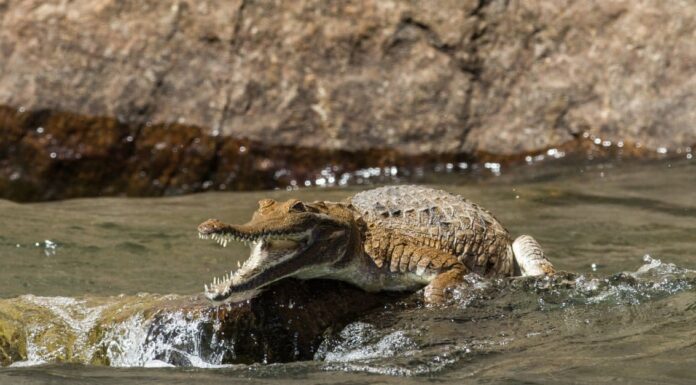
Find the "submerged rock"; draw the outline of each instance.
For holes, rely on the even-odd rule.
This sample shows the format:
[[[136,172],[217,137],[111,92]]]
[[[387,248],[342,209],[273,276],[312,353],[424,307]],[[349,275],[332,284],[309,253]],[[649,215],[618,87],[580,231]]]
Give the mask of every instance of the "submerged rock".
[[[120,366],[142,366],[164,363],[180,366],[210,366],[234,363],[283,362],[312,358],[326,331],[342,327],[366,312],[396,298],[392,295],[373,295],[335,281],[304,281],[284,280],[251,300],[215,306],[199,296],[194,297],[146,294],[103,298],[38,297],[30,295],[0,301],[0,365],[52,362],[71,362]]]

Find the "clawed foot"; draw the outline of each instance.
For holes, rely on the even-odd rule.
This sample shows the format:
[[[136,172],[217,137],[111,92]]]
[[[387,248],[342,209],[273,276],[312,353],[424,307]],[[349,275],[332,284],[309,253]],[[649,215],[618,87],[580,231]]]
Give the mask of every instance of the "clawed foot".
[[[435,277],[424,289],[424,298],[427,305],[443,305],[447,303],[452,299],[453,289],[465,282],[463,278],[466,273],[465,269],[453,269],[442,273]]]

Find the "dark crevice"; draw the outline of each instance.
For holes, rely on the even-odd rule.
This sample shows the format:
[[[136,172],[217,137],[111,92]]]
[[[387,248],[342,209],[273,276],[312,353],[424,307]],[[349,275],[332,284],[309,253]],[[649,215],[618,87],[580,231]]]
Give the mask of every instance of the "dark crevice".
[[[220,153],[223,147],[224,142],[224,138],[222,134],[225,122],[227,121],[230,111],[230,96],[228,91],[225,95],[225,103],[224,103],[217,129],[217,135],[214,135],[214,142],[213,153],[205,172],[199,180],[200,190],[203,191],[214,185],[214,179],[220,165],[221,155]],[[248,105],[245,109],[249,109]],[[248,102],[249,106],[252,103]]]
[[[490,4],[492,0],[478,0],[476,7],[469,13],[470,16],[474,16],[480,18],[483,16],[483,10]]]
[[[243,24],[244,12],[248,4],[248,0],[241,0],[239,7],[235,15],[235,19],[233,21],[234,25],[233,30],[233,35],[231,39],[231,44],[233,51],[237,51],[241,45],[241,41],[240,37],[241,29]]]
[[[223,147],[224,139],[221,135],[215,138],[212,158],[211,158],[205,174],[202,175],[199,182],[200,184],[199,191],[206,191],[214,186],[214,180],[219,168],[221,159],[221,155],[220,153]]]
[[[487,27],[476,24],[473,31],[462,48],[458,45],[445,43],[441,37],[427,24],[407,14],[402,17],[384,51],[388,53],[406,41],[407,37],[401,36],[408,28],[412,28],[420,32],[430,46],[436,50],[448,56],[451,60],[456,70],[466,75],[471,83],[466,92],[466,118],[462,119],[462,134],[460,140],[464,144],[476,122],[472,122],[471,101],[476,84],[482,82],[483,60],[480,56],[478,50],[479,40],[483,38],[487,31]],[[490,0],[479,0],[474,9],[470,11],[469,15],[479,20],[484,19],[484,10],[490,4]],[[468,50],[467,55],[458,55],[462,49]]]
[[[187,4],[182,2],[178,2],[176,8],[176,12],[173,19],[171,27],[169,31],[165,37],[165,41],[170,42],[175,36],[179,30],[179,26],[183,12],[188,6]]]
[[[410,16],[405,16],[401,21],[397,27],[397,31],[396,36],[402,30],[409,27],[413,27],[421,31],[425,36],[430,46],[431,46],[437,50],[451,56],[455,53],[457,47],[455,46],[444,43],[437,33],[431,29],[428,25],[414,19]],[[393,42],[396,43],[397,39]]]
[[[198,40],[200,41],[207,44],[216,44],[221,43],[221,40],[219,36],[215,35],[204,35]]]

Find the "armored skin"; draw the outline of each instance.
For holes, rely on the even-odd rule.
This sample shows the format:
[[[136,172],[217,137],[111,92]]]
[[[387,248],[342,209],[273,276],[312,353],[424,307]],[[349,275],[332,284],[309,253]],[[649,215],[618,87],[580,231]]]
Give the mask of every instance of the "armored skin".
[[[520,236],[513,242],[508,232],[488,211],[458,195],[426,187],[405,185],[384,187],[359,193],[342,202],[320,202],[305,203],[294,199],[283,202],[264,199],[250,221],[243,225],[229,225],[212,218],[198,226],[200,238],[212,238],[224,246],[234,240],[248,243],[251,248],[250,257],[239,269],[205,286],[205,295],[214,302],[223,301],[235,293],[255,290],[286,277],[304,279],[321,278],[345,281],[368,291],[415,291],[423,288],[426,303],[444,303],[450,289],[463,282],[464,274],[475,273],[485,277],[552,274],[554,269],[535,240],[527,235]]]

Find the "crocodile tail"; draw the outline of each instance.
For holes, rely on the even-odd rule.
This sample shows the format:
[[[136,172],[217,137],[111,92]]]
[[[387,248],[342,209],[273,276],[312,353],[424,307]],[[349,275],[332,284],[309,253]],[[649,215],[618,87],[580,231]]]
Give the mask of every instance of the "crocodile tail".
[[[555,273],[555,269],[549,260],[546,258],[542,249],[538,242],[532,237],[528,235],[521,235],[515,239],[512,245],[512,249],[518,266],[522,276],[528,276],[551,275]]]

